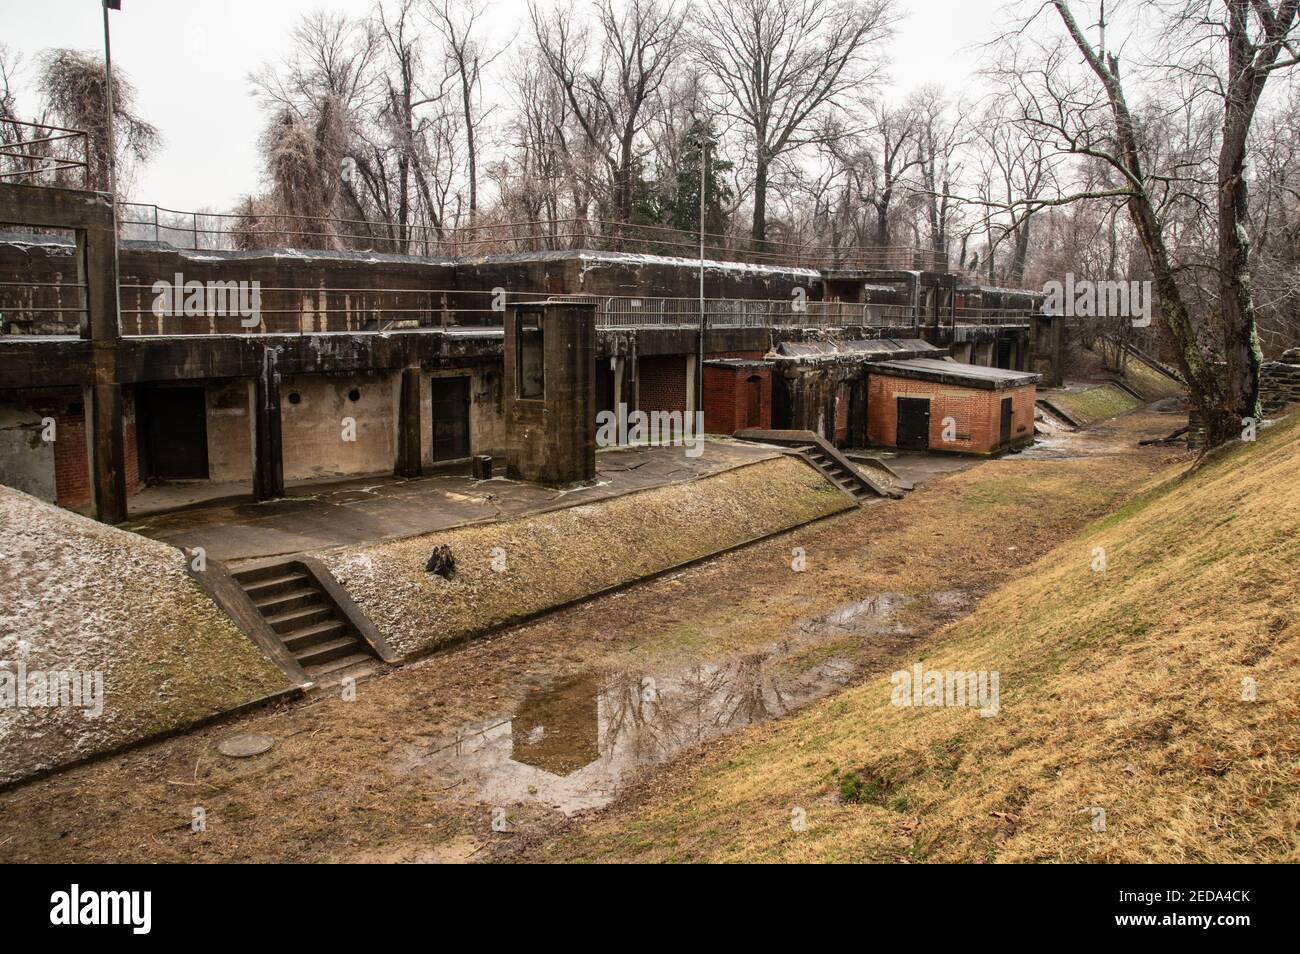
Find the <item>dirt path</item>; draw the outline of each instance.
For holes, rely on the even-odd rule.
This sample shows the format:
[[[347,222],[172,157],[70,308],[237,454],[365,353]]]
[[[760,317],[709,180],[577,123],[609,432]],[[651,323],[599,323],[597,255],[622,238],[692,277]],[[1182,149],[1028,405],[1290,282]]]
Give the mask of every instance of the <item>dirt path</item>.
[[[512,853],[618,798],[640,797],[667,783],[720,736],[775,718],[884,667],[1016,573],[1021,566],[1130,493],[1160,467],[1169,450],[1134,446],[1138,438],[1172,431],[1170,416],[1143,414],[1108,422],[1077,442],[1069,460],[1005,459],[935,479],[905,499],[847,513],[439,656],[362,681],[350,702],[336,692],[166,741],[0,795],[0,861],[476,861]],[[271,752],[243,761],[216,752],[221,739],[250,730],[275,738]]]

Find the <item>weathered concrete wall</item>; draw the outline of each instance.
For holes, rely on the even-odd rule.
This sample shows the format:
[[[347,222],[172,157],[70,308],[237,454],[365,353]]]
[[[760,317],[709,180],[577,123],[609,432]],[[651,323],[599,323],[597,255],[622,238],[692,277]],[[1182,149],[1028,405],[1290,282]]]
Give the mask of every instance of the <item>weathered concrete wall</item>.
[[[248,381],[237,379],[209,381],[205,389],[209,476],[212,481],[246,481],[252,478],[252,427],[249,414],[250,400],[250,389]]]
[[[422,327],[500,325],[501,313],[491,313],[491,289],[503,288],[510,304],[558,293],[695,299],[699,295],[698,263],[689,259],[569,251],[509,256],[463,262],[374,253],[268,250],[248,252],[180,250],[164,243],[125,241],[119,245],[122,332],[126,335],[282,333],[379,330],[396,321]],[[79,303],[76,288],[36,287],[38,283],[74,283],[76,278],[75,247],[58,237],[0,235],[0,281],[33,284],[0,287],[0,312],[12,330],[28,333],[76,333]],[[814,270],[712,262],[705,267],[705,295],[711,298],[789,300],[795,287],[805,288],[810,301],[821,298],[821,274]],[[178,274],[181,282],[260,282],[261,323],[245,327],[239,315],[155,315],[159,281],[176,286]],[[67,309],[61,312],[36,312],[37,307]],[[163,311],[178,303],[165,296]]]
[[[47,502],[54,502],[56,498],[54,443],[42,439],[43,415],[25,406],[0,405],[0,484],[22,491]]]
[[[499,360],[487,363],[475,363],[467,367],[424,371],[421,377],[421,457],[424,465],[433,465],[433,432],[431,380],[436,377],[468,377],[470,381],[470,401],[469,418],[471,455],[485,454],[503,458],[507,452],[507,438],[504,411],[504,378],[503,367]]]
[[[315,375],[287,375],[281,381],[281,410],[284,476],[286,480],[385,473],[393,469],[395,450],[395,412],[394,377],[392,373],[375,372],[367,374]],[[354,427],[347,427],[346,418],[354,422]],[[353,440],[346,439],[344,434],[356,436]]]
[[[595,308],[590,305],[563,303],[534,309],[510,308],[505,317],[505,413],[508,431],[508,472],[515,478],[550,484],[563,484],[595,477]],[[542,394],[527,398],[521,384],[520,352],[519,324],[527,319],[539,321],[542,332]]]

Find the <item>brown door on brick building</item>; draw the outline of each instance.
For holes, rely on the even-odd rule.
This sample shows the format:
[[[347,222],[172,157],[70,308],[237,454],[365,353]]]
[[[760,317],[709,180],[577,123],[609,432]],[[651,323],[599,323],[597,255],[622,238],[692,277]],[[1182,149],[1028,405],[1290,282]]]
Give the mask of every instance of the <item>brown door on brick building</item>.
[[[761,376],[755,375],[747,379],[745,397],[746,398],[744,428],[765,428],[762,412],[762,401],[763,381]]]
[[[205,391],[201,386],[175,388],[146,388],[137,393],[138,424],[143,428],[146,467],[149,477],[159,480],[204,479],[209,478]]]
[[[431,459],[435,461],[454,460],[470,456],[469,407],[469,378],[465,376],[431,379],[432,393],[431,411],[432,425],[432,448]]]
[[[1002,448],[1010,445],[1012,436],[1013,402],[1013,398],[1007,397],[1001,399],[1000,410],[1000,439],[999,443]]]
[[[927,450],[929,446],[930,403],[928,399],[899,397],[897,401],[897,411],[896,446],[902,449]]]

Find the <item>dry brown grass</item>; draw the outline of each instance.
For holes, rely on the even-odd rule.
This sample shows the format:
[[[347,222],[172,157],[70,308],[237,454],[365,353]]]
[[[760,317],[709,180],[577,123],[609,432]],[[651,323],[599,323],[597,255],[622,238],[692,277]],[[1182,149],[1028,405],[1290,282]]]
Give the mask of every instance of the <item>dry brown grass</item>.
[[[678,785],[593,821],[539,852],[546,857],[611,860],[1214,862],[1300,860],[1296,789],[1300,736],[1300,587],[1300,497],[1300,422],[1289,420],[1183,479],[1168,479],[1039,560],[1027,575],[990,595],[971,616],[936,634],[918,658],[930,670],[997,670],[1001,680],[1001,714],[982,719],[971,709],[894,707],[888,676],[879,677],[778,725],[751,732],[706,759]],[[866,804],[844,802],[837,780],[849,771],[878,784],[879,796]],[[1106,830],[1091,831],[1091,807],[1106,809]],[[792,831],[791,810],[807,811],[807,831]],[[1243,701],[1243,678],[1257,683],[1257,701]],[[1092,571],[1095,547],[1105,548],[1107,569]]]

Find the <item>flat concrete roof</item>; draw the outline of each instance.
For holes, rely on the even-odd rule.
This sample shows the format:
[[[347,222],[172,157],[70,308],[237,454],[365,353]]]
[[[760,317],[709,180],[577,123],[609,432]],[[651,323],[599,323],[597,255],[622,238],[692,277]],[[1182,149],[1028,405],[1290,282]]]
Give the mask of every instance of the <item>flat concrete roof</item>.
[[[812,358],[854,356],[908,357],[928,353],[941,353],[942,350],[921,339],[877,338],[873,339],[830,340],[779,343],[775,351],[776,357],[789,358]]]
[[[869,373],[893,376],[989,390],[1003,390],[1036,384],[1041,379],[1039,374],[962,363],[953,361],[928,358],[885,361],[871,365]]]

